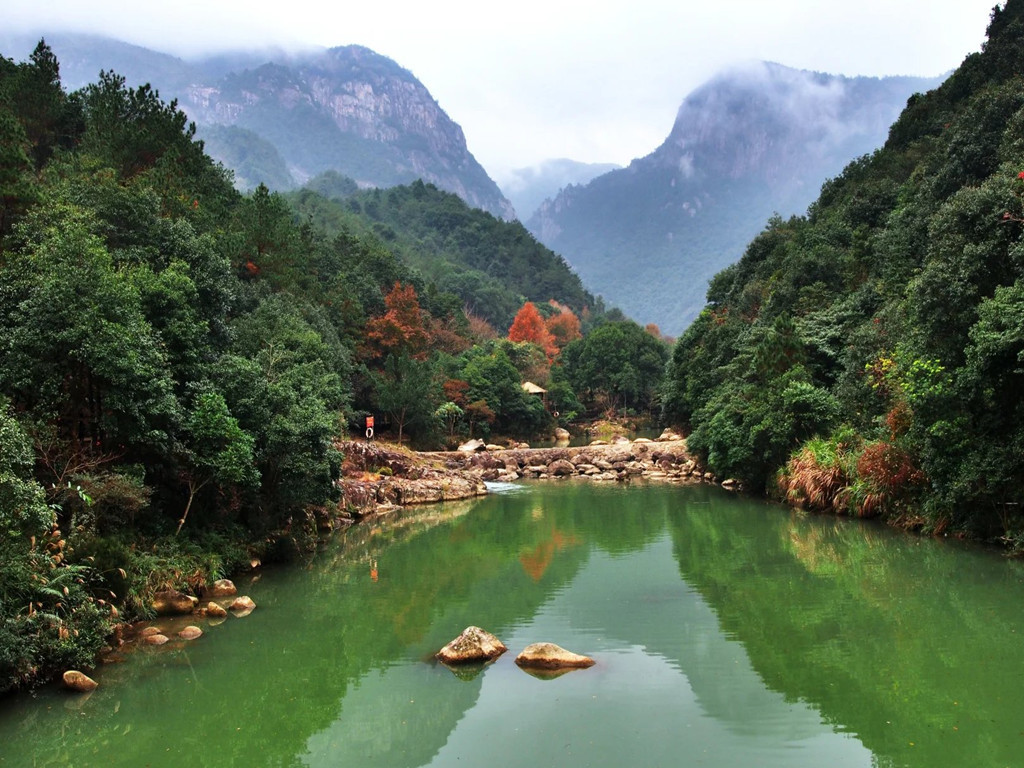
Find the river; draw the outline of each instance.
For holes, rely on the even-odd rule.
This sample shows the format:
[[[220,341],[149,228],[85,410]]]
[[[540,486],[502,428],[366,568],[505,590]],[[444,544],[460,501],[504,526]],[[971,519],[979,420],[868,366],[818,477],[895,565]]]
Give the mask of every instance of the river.
[[[143,649],[95,672],[101,688],[84,697],[52,688],[0,702],[0,767],[15,766],[247,766],[388,766],[824,766],[910,766],[924,768],[1019,765],[1024,749],[1024,569],[1022,563],[955,542],[915,538],[856,521],[809,517],[712,487],[589,485],[575,481],[506,487],[475,502],[416,509],[355,526],[302,566],[265,569],[257,582],[236,581],[259,605],[251,615],[208,626],[199,640]],[[504,639],[511,651],[487,667],[455,673],[431,660],[431,654],[472,623]],[[526,644],[547,640],[595,658],[596,666],[544,681],[517,668],[512,659]]]

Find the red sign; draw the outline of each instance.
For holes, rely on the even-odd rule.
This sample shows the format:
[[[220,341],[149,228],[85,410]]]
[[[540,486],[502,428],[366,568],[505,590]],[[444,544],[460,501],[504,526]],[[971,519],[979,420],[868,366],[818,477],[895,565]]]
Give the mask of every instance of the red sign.
[[[374,416],[367,416],[366,419],[366,428],[371,430],[374,426]]]

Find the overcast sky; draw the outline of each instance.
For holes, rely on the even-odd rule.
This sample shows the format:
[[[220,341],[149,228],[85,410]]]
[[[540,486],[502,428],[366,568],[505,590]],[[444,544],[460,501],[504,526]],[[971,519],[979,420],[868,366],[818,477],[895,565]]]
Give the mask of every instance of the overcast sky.
[[[509,170],[557,157],[624,164],[653,150],[667,136],[682,98],[715,72],[735,61],[763,59],[794,67],[850,75],[936,75],[956,67],[968,53],[979,50],[994,0],[819,0],[613,0],[515,0],[500,4],[469,0],[373,0],[322,2],[311,0],[1,0],[0,27],[13,31],[73,30],[100,33],[186,57],[226,48],[363,45],[390,57],[414,73],[465,132],[470,150],[497,181]]]

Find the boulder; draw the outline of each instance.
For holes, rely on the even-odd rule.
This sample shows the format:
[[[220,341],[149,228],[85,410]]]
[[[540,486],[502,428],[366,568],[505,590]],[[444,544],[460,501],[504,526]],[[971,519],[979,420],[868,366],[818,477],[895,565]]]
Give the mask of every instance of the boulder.
[[[478,451],[486,450],[486,444],[483,440],[477,439],[472,439],[460,445],[457,450],[461,452],[470,453]]]
[[[227,610],[219,604],[214,602],[209,602],[206,608],[206,613],[209,618],[221,618],[227,616]]]
[[[576,466],[569,461],[565,460],[557,460],[550,463],[546,469],[547,473],[553,476],[567,476],[576,474],[577,470]]]
[[[235,612],[247,614],[256,608],[255,602],[249,596],[238,596],[228,607],[228,609]]]
[[[182,593],[176,590],[163,590],[155,594],[152,607],[157,615],[179,615],[192,613],[198,602],[197,598]]]
[[[459,664],[488,661],[498,657],[508,649],[495,635],[475,626],[469,626],[458,636],[436,653],[435,658],[446,664]]]
[[[225,579],[218,579],[204,590],[204,595],[210,597],[225,597],[237,595],[237,588],[231,580]]]
[[[556,441],[568,441],[571,436],[568,430],[561,428],[556,428],[554,432],[554,436]]]
[[[506,447],[496,444],[485,444],[485,450],[489,451],[489,452],[506,450]]]
[[[162,634],[159,633],[155,634],[151,634],[143,638],[143,642],[148,645],[154,645],[159,646],[169,642],[169,638]]]
[[[162,630],[155,626],[148,626],[139,631],[139,637],[142,638],[158,634],[162,634]]]
[[[553,643],[542,642],[529,645],[515,658],[515,662],[519,667],[547,669],[582,668],[593,666],[596,662],[591,658],[568,651]]]
[[[178,632],[178,636],[185,640],[193,640],[202,636],[203,632],[198,626],[190,625]]]
[[[97,682],[80,671],[74,670],[67,670],[62,677],[64,686],[71,691],[82,693],[87,693],[95,690],[98,686]]]

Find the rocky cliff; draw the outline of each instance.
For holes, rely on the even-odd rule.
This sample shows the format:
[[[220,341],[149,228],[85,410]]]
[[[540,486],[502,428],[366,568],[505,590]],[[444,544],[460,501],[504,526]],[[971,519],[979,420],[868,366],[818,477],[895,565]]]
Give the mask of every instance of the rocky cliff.
[[[514,218],[513,207],[469,151],[461,127],[448,116],[421,82],[392,60],[358,45],[294,54],[271,52],[235,54],[190,61],[100,37],[64,34],[46,37],[61,63],[65,87],[75,88],[95,80],[101,69],[114,69],[132,85],[150,82],[166,101],[174,98],[198,125],[200,136],[212,136],[210,154],[236,171],[242,187],[262,182],[280,189],[285,183],[276,169],[284,164],[294,185],[331,169],[351,177],[364,187],[386,187],[424,179],[501,218]],[[16,59],[25,59],[39,38],[0,37],[0,52]],[[268,156],[267,145],[279,156]],[[242,130],[224,132],[225,126]]]
[[[803,212],[827,178],[837,175],[849,161],[882,145],[890,125],[912,94],[938,85],[939,79],[909,78],[849,78],[796,70],[774,64],[756,62],[720,74],[688,96],[679,109],[673,129],[663,144],[649,155],[584,185],[570,186],[545,203],[526,225],[544,244],[563,255],[589,287],[642,323],[655,322],[666,332],[679,333],[702,308],[708,279],[741,256],[745,245],[776,211],[784,216]]]

